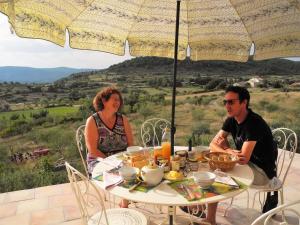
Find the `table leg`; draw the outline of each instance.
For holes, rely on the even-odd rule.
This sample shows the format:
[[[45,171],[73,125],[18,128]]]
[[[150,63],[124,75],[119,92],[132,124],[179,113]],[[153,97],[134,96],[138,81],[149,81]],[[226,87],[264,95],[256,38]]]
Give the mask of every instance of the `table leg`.
[[[174,207],[172,206],[168,206],[168,210],[169,220],[169,225],[173,225],[173,221],[174,217],[173,219],[174,211]]]
[[[176,207],[174,206],[168,206],[168,218],[165,219],[167,220],[162,221],[159,225],[165,224],[172,225],[177,225],[177,224],[175,220],[175,215]]]

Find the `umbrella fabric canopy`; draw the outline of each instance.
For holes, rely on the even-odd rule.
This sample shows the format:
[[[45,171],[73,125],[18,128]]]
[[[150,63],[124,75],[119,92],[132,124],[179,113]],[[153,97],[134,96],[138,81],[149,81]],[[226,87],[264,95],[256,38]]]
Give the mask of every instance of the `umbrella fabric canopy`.
[[[9,20],[17,35],[21,37],[40,38],[53,42],[64,47],[67,29],[69,33],[70,48],[98,50],[119,55],[124,55],[124,47],[127,39],[129,44],[131,56],[151,56],[174,57],[174,42],[176,11],[176,0],[63,0],[0,0],[0,11],[9,16]],[[300,56],[300,4],[299,0],[181,0],[178,58],[183,60],[186,56],[186,50],[189,44],[191,51],[191,60],[222,60],[247,61],[250,51],[251,43],[255,44],[254,60],[258,60],[277,57]]]

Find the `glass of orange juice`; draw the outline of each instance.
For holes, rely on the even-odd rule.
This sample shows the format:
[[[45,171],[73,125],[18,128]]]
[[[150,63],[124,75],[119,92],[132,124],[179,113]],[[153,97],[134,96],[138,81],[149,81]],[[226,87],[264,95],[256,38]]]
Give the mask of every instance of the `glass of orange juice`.
[[[170,161],[171,151],[171,143],[169,142],[162,142],[162,156],[169,161]]]

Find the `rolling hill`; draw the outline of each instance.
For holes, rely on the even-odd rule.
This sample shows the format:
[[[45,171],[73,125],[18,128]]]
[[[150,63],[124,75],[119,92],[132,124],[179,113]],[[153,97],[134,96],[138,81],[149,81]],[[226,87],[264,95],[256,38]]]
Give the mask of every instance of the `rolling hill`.
[[[89,71],[92,69],[79,69],[63,67],[51,68],[42,68],[22,67],[7,66],[5,67],[0,67],[0,82],[10,82],[31,83],[45,83],[52,82],[61,78],[69,76],[71,74],[85,71]]]

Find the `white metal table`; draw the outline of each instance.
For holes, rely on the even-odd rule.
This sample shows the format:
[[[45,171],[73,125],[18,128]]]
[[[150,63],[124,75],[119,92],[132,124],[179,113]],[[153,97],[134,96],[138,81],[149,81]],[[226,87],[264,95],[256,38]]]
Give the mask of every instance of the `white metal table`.
[[[170,181],[163,181],[162,183],[145,193],[139,191],[129,192],[128,189],[120,186],[116,186],[107,190],[110,194],[126,199],[137,202],[159,205],[164,206],[168,206],[169,224],[173,225],[173,221],[174,209],[178,206],[188,206],[219,202],[229,198],[231,198],[241,193],[247,188],[235,190],[224,194],[198,200],[194,201],[189,201],[176,191],[167,184]],[[251,184],[254,178],[253,173],[251,169],[248,165],[236,165],[233,170],[228,172],[229,175],[235,178],[243,183],[248,186]],[[100,163],[98,163],[94,169],[93,173],[93,177],[105,170],[110,168]],[[104,185],[102,181],[95,180],[94,183],[104,190]],[[200,171],[207,170],[209,169],[205,168],[199,168]]]

